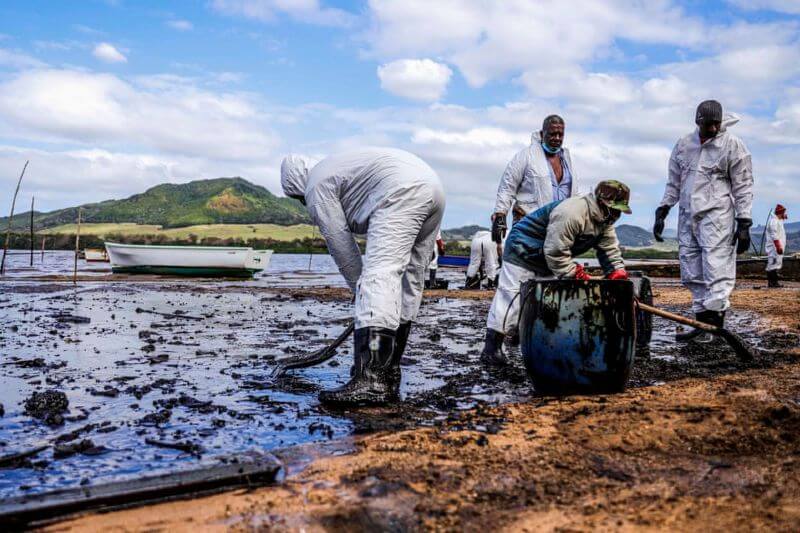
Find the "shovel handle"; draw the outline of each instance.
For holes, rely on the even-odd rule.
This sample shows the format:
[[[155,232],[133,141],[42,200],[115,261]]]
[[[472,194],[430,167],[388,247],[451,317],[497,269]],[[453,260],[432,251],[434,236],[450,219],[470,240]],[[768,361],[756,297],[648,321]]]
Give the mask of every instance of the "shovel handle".
[[[635,301],[637,306],[644,311],[661,317],[711,333],[719,333],[718,328],[712,325],[669,312],[646,304],[636,299]]]

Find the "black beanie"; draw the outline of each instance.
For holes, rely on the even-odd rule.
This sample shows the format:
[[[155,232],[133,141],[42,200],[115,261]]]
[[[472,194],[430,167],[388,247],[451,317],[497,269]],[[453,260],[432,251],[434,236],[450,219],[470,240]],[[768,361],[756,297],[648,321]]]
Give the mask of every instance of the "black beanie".
[[[707,122],[722,122],[722,106],[717,100],[707,100],[700,103],[697,108],[695,123]]]

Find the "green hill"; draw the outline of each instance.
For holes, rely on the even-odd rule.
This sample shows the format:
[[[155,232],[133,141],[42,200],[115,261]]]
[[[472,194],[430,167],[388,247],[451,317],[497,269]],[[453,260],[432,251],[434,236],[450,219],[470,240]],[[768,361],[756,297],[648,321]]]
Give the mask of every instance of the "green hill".
[[[207,224],[265,224],[292,225],[310,222],[304,207],[297,200],[276,197],[265,188],[238,177],[194,181],[183,184],[162,184],[122,200],[111,200],[79,206],[83,209],[82,221],[89,223],[132,223],[148,225],[158,225],[168,228]],[[76,222],[78,206],[45,213],[34,212],[34,225],[37,230]],[[29,228],[30,211],[14,215],[12,227],[18,230]],[[0,217],[0,227],[5,228],[8,220]]]

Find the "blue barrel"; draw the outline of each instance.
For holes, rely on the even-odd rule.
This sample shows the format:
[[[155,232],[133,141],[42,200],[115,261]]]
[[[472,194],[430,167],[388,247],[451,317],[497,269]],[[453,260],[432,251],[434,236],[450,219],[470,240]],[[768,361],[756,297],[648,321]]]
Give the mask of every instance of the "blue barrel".
[[[625,389],[634,358],[636,342],[636,316],[634,306],[634,284],[629,281],[594,280],[588,281],[562,280],[532,281],[522,284],[520,296],[522,300],[519,325],[522,354],[527,371],[537,391],[550,394],[591,393],[619,392]]]

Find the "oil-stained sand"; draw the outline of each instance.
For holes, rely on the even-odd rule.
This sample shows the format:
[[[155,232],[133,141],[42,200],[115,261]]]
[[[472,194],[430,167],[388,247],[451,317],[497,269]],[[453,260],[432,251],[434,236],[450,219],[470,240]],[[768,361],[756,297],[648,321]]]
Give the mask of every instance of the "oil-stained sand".
[[[477,406],[426,420],[422,426],[404,428],[402,422],[343,442],[337,452],[302,462],[304,469],[292,470],[284,485],[85,517],[59,524],[54,529],[187,530],[207,529],[332,530],[347,531],[370,529],[565,530],[603,528],[628,529],[793,530],[800,519],[800,375],[796,322],[800,316],[800,293],[797,288],[779,291],[738,290],[733,299],[740,311],[781,310],[769,315],[744,314],[763,340],[760,360],[750,369],[730,357],[722,344],[696,350],[676,350],[672,357],[640,358],[632,384],[663,371],[664,385],[634,387],[622,394],[601,397],[531,398],[523,402]],[[402,419],[414,402],[394,408],[362,410],[359,415],[366,420]],[[687,299],[681,288],[659,285],[655,302],[683,306]],[[291,464],[304,454],[296,449],[283,457]],[[516,380],[513,375],[495,376],[498,384]],[[674,327],[660,322],[656,326],[674,333]],[[320,453],[314,445],[306,450],[312,455]]]

